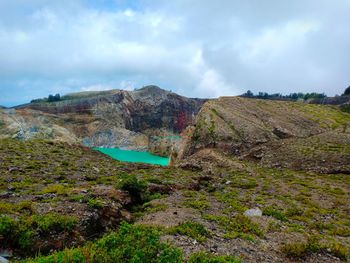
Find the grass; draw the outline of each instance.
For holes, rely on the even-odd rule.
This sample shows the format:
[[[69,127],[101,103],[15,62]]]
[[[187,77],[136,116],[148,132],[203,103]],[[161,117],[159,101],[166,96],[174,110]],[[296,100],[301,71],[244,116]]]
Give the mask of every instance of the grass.
[[[54,254],[51,258],[41,257],[39,262],[57,258],[58,262],[82,262],[95,256],[100,250],[104,253],[115,253],[96,245],[106,229],[92,229],[91,235],[97,240],[93,243],[83,243],[78,240],[88,240],[88,236],[81,236],[81,224],[85,218],[72,224],[58,216],[69,216],[67,211],[80,218],[83,213],[100,212],[91,210],[105,205],[107,209],[114,202],[118,209],[130,211],[134,220],[139,210],[143,213],[155,213],[174,206],[165,201],[148,202],[153,199],[165,197],[160,193],[149,193],[148,183],[170,186],[178,192],[181,201],[175,204],[180,208],[189,207],[201,212],[202,220],[212,221],[201,225],[190,225],[194,222],[186,222],[174,228],[173,233],[188,236],[201,242],[205,242],[218,235],[222,238],[239,238],[252,241],[273,235],[286,237],[310,233],[322,235],[319,253],[331,253],[345,259],[348,242],[350,224],[348,212],[350,177],[345,174],[322,174],[284,169],[265,168],[254,163],[232,159],[242,165],[242,169],[227,167],[213,167],[208,184],[202,186],[200,191],[192,191],[190,185],[205,173],[194,172],[173,167],[159,168],[120,163],[83,148],[38,140],[25,143],[12,140],[0,140],[0,159],[4,165],[0,165],[0,193],[10,194],[0,200],[0,230],[6,238],[0,241],[4,246],[13,248],[15,255],[25,256],[37,254],[40,246],[58,236],[68,236],[69,240],[59,240],[69,248]],[[295,254],[306,257],[310,253],[314,253],[305,241],[294,244],[287,244],[284,249],[287,256]],[[192,256],[193,262],[235,262],[235,257],[215,257],[203,251],[201,254]],[[264,217],[269,223],[265,225],[258,220],[247,218],[242,215],[248,208],[260,207],[264,212]],[[211,230],[210,235],[204,231],[207,223],[217,225],[217,230]],[[344,152],[344,148],[326,145],[327,150]],[[39,250],[46,254],[51,249],[61,250],[64,246]],[[48,212],[49,208],[53,211],[45,217],[42,213]],[[137,209],[131,208],[135,203],[139,203]],[[179,262],[189,260],[181,256]],[[81,247],[69,249],[74,244]],[[210,185],[216,191],[209,191]],[[246,241],[236,240],[238,244]],[[134,202],[128,203],[131,197]],[[123,235],[127,239],[131,237]]]
[[[171,247],[164,243],[160,242],[160,232],[154,228],[135,225],[131,225],[126,223],[122,223],[118,232],[113,233],[106,236],[94,243],[90,243],[83,247],[65,250],[46,257],[38,257],[24,262],[38,263],[47,262],[63,263],[67,262],[141,262],[151,262],[149,263],[157,262],[182,262],[182,253],[179,249]]]
[[[103,201],[98,199],[90,198],[87,203],[89,207],[99,209],[103,207],[104,206],[104,202]]]
[[[171,234],[178,234],[187,236],[192,238],[200,242],[204,242],[210,234],[208,230],[201,224],[197,222],[185,222],[175,227],[170,228],[167,232]]]
[[[41,193],[44,194],[50,193],[54,193],[58,195],[67,195],[69,190],[68,191],[67,187],[61,184],[51,184],[53,185],[48,185],[48,186],[42,189]]]
[[[78,263],[93,262],[97,262],[112,263],[116,262],[149,263],[179,263],[183,262],[202,263],[238,263],[242,262],[238,258],[231,256],[217,256],[202,252],[191,255],[187,261],[183,256],[181,250],[170,245],[160,241],[160,232],[157,228],[138,225],[131,225],[126,223],[122,223],[118,231],[110,234],[93,243],[89,243],[85,246],[71,249],[66,249],[48,256],[41,256],[31,259],[23,261],[23,263],[65,263],[74,262]]]
[[[202,212],[209,208],[210,206],[210,204],[205,194],[193,191],[187,191],[187,192],[183,194],[185,195],[186,199],[183,204],[187,207],[193,208]]]
[[[281,247],[281,251],[289,257],[296,258],[304,258],[308,255],[312,253],[320,253],[324,252],[326,253],[330,253],[335,256],[344,261],[346,261],[348,257],[347,253],[347,249],[342,245],[338,243],[332,243],[322,244],[317,237],[313,236],[308,238],[307,242],[291,243],[286,244]]]
[[[238,258],[233,256],[219,256],[213,255],[209,253],[202,251],[200,252],[198,252],[190,256],[187,262],[190,263],[239,263],[243,262]]]
[[[11,247],[15,246],[20,248],[23,250],[29,250],[32,244],[34,235],[34,230],[29,226],[28,222],[19,222],[7,216],[1,215],[0,218],[0,235],[2,244]]]
[[[217,216],[207,214],[209,215],[204,215],[204,219],[218,223],[218,225],[226,231],[225,237],[232,239],[237,238],[241,238],[253,241],[254,240],[254,236],[263,237],[263,232],[260,228],[258,224],[253,222],[250,218],[239,214],[231,218],[227,216]]]
[[[76,217],[72,216],[56,214],[57,213],[48,213],[50,214],[40,215],[35,215],[33,218],[34,225],[36,225],[37,226],[39,231],[42,231],[47,233],[53,231],[59,232],[62,231],[72,231],[76,226],[78,221]]]
[[[271,216],[281,221],[285,221],[284,222],[288,221],[288,220],[284,213],[281,211],[271,206],[269,206],[263,209],[263,215]]]

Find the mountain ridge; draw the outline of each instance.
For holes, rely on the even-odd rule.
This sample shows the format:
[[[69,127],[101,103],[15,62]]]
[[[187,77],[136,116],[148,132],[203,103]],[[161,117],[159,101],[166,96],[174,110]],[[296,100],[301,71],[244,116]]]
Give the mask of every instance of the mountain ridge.
[[[4,123],[0,137],[14,137],[25,140],[33,138],[43,138],[82,144],[91,147],[116,147],[129,149],[144,150],[153,149],[157,154],[168,155],[173,143],[166,139],[158,141],[149,139],[153,136],[178,134],[190,124],[201,107],[208,100],[202,99],[187,98],[162,89],[156,86],[147,86],[137,90],[129,91],[115,89],[107,91],[93,92],[81,92],[64,95],[57,101],[36,100],[31,103],[15,107],[8,111],[1,111],[0,120]]]

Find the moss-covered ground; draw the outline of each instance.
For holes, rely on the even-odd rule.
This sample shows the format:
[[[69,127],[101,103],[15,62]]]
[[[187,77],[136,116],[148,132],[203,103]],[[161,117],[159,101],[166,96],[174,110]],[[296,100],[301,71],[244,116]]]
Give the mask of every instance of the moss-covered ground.
[[[238,163],[241,168],[213,167],[209,170],[191,171],[173,167],[163,167],[121,163],[87,148],[40,140],[25,142],[9,139],[0,141],[0,247],[13,250],[15,260],[27,258],[29,262],[184,262],[287,262],[291,260],[317,260],[314,262],[334,262],[348,259],[350,246],[350,176],[345,174],[320,174],[309,172],[263,167],[257,164],[233,158],[229,161]],[[249,218],[244,215],[245,210],[256,207],[262,210],[263,217]],[[119,228],[121,222],[126,220],[130,222]],[[153,226],[147,226],[150,221]]]

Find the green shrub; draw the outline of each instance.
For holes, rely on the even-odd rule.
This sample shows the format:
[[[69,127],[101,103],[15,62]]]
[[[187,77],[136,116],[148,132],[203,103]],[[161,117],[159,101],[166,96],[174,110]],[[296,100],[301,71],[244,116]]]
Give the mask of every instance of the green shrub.
[[[3,244],[9,246],[18,247],[24,250],[26,250],[30,248],[31,247],[34,234],[29,225],[25,222],[17,222],[11,218],[7,216],[0,216],[0,236],[3,236],[3,241],[2,239]]]
[[[40,215],[34,215],[33,219],[39,230],[43,232],[58,231],[70,231],[74,229],[77,224],[77,218],[76,218],[72,216],[61,215],[54,213],[48,213],[50,214]]]
[[[340,107],[343,112],[350,113],[350,105],[348,104],[346,105],[345,103],[344,105],[340,105],[342,106]]]
[[[189,257],[188,262],[189,263],[240,263],[241,261],[240,259],[233,256],[217,256],[204,252],[199,252],[194,254],[193,254]]]
[[[257,181],[255,179],[251,178],[235,178],[232,183],[234,187],[245,189],[249,189],[256,188],[258,185]]]
[[[145,201],[147,193],[147,185],[145,181],[139,180],[136,176],[132,175],[127,177],[123,179],[122,180],[120,187],[121,189],[126,191],[134,198],[137,203],[141,203]]]
[[[87,203],[89,207],[94,208],[100,209],[101,208],[105,205],[104,204],[101,200],[92,198],[90,199],[89,199]]]
[[[42,190],[42,193],[45,194],[50,193],[54,193],[58,195],[66,195],[68,192],[67,187],[64,186],[60,184],[52,184],[50,185],[49,185]]]
[[[201,224],[196,222],[185,222],[183,223],[170,229],[169,228],[169,233],[172,234],[178,234],[188,236],[200,242],[204,242],[207,238],[209,234],[208,230]]]
[[[158,230],[154,228],[137,225],[131,225],[126,223],[122,223],[119,230],[115,233],[109,234],[93,244],[91,243],[81,248],[69,249],[44,257],[39,257],[35,259],[26,261],[26,262],[39,263],[50,262],[54,263],[75,262],[95,262],[112,263],[116,262],[163,263],[172,263],[183,262],[183,257],[181,251],[166,244],[160,242],[160,234]]]
[[[208,220],[217,222],[222,228],[226,230],[227,233],[225,235],[226,238],[243,238],[248,240],[252,240],[254,239],[252,235],[255,235],[261,237],[263,236],[263,233],[258,224],[254,223],[251,219],[243,215],[236,215],[236,216],[232,218],[225,216],[224,216],[205,215],[204,218]]]
[[[16,222],[11,218],[7,216],[0,216],[0,235],[3,236],[8,236],[12,234],[14,227],[15,229]]]
[[[335,256],[341,259],[342,260],[346,261],[348,257],[347,254],[347,249],[342,245],[338,243],[324,244],[320,243],[318,238],[314,236],[312,236],[308,238],[307,242],[291,243],[286,244],[281,247],[282,252],[286,254],[288,256],[294,258],[303,258],[309,254],[314,253],[318,253],[323,252],[330,253]]]
[[[276,209],[271,206],[264,208],[263,211],[263,215],[271,216],[281,221],[288,221],[287,217],[280,211]]]
[[[193,191],[187,191],[189,192],[185,192],[184,195],[186,198],[185,202],[184,200],[184,205],[187,207],[193,208],[198,210],[203,211],[209,208],[210,207],[210,203],[208,202],[207,197],[205,194]]]

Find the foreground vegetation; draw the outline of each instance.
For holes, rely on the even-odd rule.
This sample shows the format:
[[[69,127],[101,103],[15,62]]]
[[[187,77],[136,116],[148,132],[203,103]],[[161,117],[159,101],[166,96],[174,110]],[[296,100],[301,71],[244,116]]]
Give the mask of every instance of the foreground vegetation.
[[[133,262],[148,262],[177,263],[184,262],[184,258],[180,249],[173,247],[168,244],[160,242],[160,236],[161,232],[155,228],[136,225],[131,225],[126,223],[122,223],[118,232],[110,234],[106,236],[94,243],[90,243],[80,248],[68,249],[49,256],[32,259],[22,262],[35,263],[46,263],[77,262],[75,263],[84,262]],[[231,256],[216,256],[210,255],[204,252],[192,254],[187,262],[204,262],[208,263],[221,262],[228,262],[237,263],[241,262],[239,259]]]
[[[349,260],[350,236],[349,204],[350,176],[345,174],[320,174],[309,172],[263,167],[253,163],[230,158],[195,171],[173,167],[163,168],[145,165],[123,164],[86,148],[41,140],[26,142],[8,139],[0,141],[0,215],[0,247],[12,249],[17,260],[28,258],[23,262],[257,262],[278,262],[291,260],[312,260],[316,257],[321,262],[335,262],[339,260]],[[260,208],[263,215],[259,217],[249,217],[244,214],[249,208]]]

